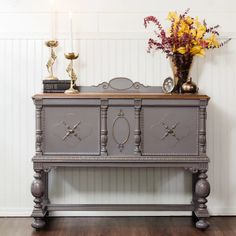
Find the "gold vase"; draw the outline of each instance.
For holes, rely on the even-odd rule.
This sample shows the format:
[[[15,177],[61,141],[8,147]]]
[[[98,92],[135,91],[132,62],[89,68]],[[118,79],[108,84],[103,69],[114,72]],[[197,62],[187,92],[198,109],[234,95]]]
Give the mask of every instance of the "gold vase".
[[[188,78],[187,82],[185,82],[182,86],[182,92],[185,93],[196,93],[198,92],[198,88],[196,84],[193,82],[191,77],[189,78]]]
[[[192,64],[193,60],[193,56],[189,54],[185,54],[175,53],[174,55],[170,57],[170,62],[173,73],[174,80],[175,84],[175,92],[179,93],[183,93],[182,89],[182,85],[187,82],[189,74]]]

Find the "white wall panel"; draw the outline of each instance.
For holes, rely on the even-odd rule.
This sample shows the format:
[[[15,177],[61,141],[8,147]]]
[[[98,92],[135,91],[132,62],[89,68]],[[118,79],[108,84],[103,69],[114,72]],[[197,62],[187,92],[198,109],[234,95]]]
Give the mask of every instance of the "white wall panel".
[[[84,38],[84,35],[94,33],[92,34],[99,38],[100,33],[121,33],[124,35],[128,33],[139,33],[142,37],[143,38],[147,37],[145,33],[149,32],[154,29],[151,23],[146,30],[143,24],[143,19],[147,16],[152,15],[157,16],[164,28],[169,27],[170,23],[166,20],[168,11],[164,12],[155,11],[155,7],[151,12],[126,13],[118,12],[103,13],[101,12],[94,13],[84,12],[73,12],[73,29],[75,37],[80,38]],[[10,39],[15,38],[21,38],[28,39],[32,38],[36,39],[41,38],[51,38],[51,12],[46,12],[24,13],[20,12],[2,13],[0,11],[0,22],[7,22],[0,27],[0,38],[6,38]],[[190,14],[194,16],[199,16],[199,19],[205,19],[207,14],[206,23],[210,26],[220,25],[219,31],[223,33],[223,35],[230,33],[235,35],[235,30],[232,26],[232,22],[236,22],[236,16],[235,11],[230,12],[218,11],[209,12],[201,11],[191,11]],[[70,21],[68,12],[58,12],[55,16],[56,21],[55,25],[56,31],[56,37],[61,38],[69,38]]]
[[[33,205],[30,189],[33,174],[31,159],[34,153],[34,107],[30,97],[42,89],[41,81],[47,74],[45,65],[48,58],[48,50],[44,45],[45,39],[49,37],[49,10],[47,1],[2,1],[0,3],[0,20],[7,23],[0,28],[0,79],[1,83],[0,102],[1,113],[0,118],[1,129],[0,136],[1,149],[0,182],[1,189],[0,198],[0,215],[29,215]],[[133,4],[132,0],[123,2],[119,1],[86,1],[79,0],[73,3],[75,13],[75,49],[80,52],[80,57],[75,65],[79,76],[78,82],[83,85],[94,85],[117,76],[126,76],[136,81],[151,85],[161,85],[163,79],[171,74],[170,66],[164,55],[159,53],[151,54],[146,53],[146,36],[143,32],[142,18],[152,11],[164,18],[167,6],[171,5],[171,1],[165,6],[158,1],[149,0],[147,4]],[[233,40],[225,47],[208,53],[205,58],[196,58],[192,70],[192,76],[199,86],[202,93],[207,93],[211,98],[208,110],[207,128],[208,132],[208,147],[207,151],[211,159],[209,177],[213,189],[209,199],[209,207],[212,214],[236,214],[236,177],[234,169],[236,165],[235,153],[236,127],[236,115],[235,96],[236,86],[235,80],[236,74],[236,45],[235,30],[229,22],[235,20],[234,1],[227,1],[227,5],[220,1],[212,1],[208,0],[203,3],[211,7],[208,14],[206,9],[201,13],[202,5],[196,2],[191,3],[192,10],[206,16],[210,22],[222,24],[225,32],[234,36]],[[191,183],[190,174],[181,170],[140,169],[105,169],[86,168],[69,170],[63,169],[53,170],[50,176],[50,184],[52,188],[50,192],[51,200],[58,203],[72,202],[89,203],[185,203],[190,202]],[[68,62],[64,59],[64,52],[69,51],[67,4],[63,1],[59,1],[58,30],[59,46],[57,50],[58,58],[55,67],[56,75],[61,79],[68,78],[65,70]],[[188,1],[182,1],[173,9],[184,8]],[[119,213],[123,214],[141,214],[139,213]]]
[[[235,1],[233,0],[220,1],[210,0],[204,0],[192,1],[191,3],[187,0],[182,0],[177,2],[174,0],[165,0],[165,2],[161,1],[153,0],[118,0],[77,0],[54,0],[56,3],[56,9],[61,12],[67,12],[71,10],[78,12],[102,12],[106,13],[115,12],[127,12],[131,13],[142,12],[149,12],[153,11],[166,12],[170,10],[184,10],[189,7],[195,11],[203,11],[207,12],[218,11],[235,11]],[[41,12],[50,12],[50,0],[39,0],[41,1],[33,0],[0,0],[0,12]]]

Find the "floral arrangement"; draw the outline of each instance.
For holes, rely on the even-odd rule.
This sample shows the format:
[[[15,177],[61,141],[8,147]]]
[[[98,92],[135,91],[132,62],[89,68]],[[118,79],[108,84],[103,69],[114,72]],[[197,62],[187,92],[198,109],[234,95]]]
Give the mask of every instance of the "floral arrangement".
[[[209,28],[206,21],[200,22],[198,17],[194,18],[189,16],[188,13],[190,9],[188,9],[182,14],[177,14],[177,12],[169,12],[167,19],[171,22],[171,25],[167,32],[164,30],[161,24],[155,16],[149,16],[144,19],[144,24],[146,28],[149,23],[154,23],[157,27],[158,31],[155,30],[156,39],[150,38],[148,42],[148,53],[152,50],[160,50],[165,53],[167,58],[170,57],[171,65],[173,70],[175,83],[175,91],[181,93],[183,92],[182,85],[187,82],[189,72],[194,56],[204,56],[207,49],[211,49],[220,48],[232,39],[227,39],[226,41],[220,42],[217,38],[219,35],[217,28],[220,26],[218,25]]]
[[[205,55],[205,49],[212,49],[221,47],[231,39],[229,39],[220,43],[217,38],[219,34],[217,30],[218,25],[212,27],[208,27],[205,20],[201,23],[198,19],[198,17],[194,18],[188,16],[189,8],[182,14],[178,15],[177,12],[169,12],[167,19],[171,22],[170,28],[166,33],[157,18],[153,16],[149,16],[144,19],[144,24],[147,28],[147,24],[151,22],[155,24],[160,32],[154,31],[159,41],[154,39],[150,38],[148,44],[149,45],[148,49],[149,53],[151,49],[161,50],[166,53],[167,57],[171,56],[175,53],[203,56]]]

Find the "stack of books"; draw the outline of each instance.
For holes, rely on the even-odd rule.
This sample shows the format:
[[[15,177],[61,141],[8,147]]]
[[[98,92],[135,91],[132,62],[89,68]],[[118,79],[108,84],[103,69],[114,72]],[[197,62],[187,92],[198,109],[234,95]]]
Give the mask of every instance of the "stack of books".
[[[43,80],[43,92],[46,93],[64,93],[65,90],[69,89],[70,85],[70,80]]]

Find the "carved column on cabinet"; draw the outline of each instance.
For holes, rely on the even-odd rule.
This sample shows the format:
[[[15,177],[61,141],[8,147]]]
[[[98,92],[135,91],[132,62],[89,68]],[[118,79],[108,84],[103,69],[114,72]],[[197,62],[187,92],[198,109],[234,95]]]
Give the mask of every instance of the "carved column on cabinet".
[[[108,100],[101,100],[101,155],[106,156],[107,156],[107,140],[108,142],[107,133],[108,135],[107,126],[107,116],[108,104]]]
[[[195,191],[197,203],[197,207],[195,210],[195,214],[199,220],[196,223],[196,227],[200,229],[206,229],[209,225],[209,224],[206,219],[209,218],[209,215],[206,204],[207,203],[207,199],[205,199],[209,196],[210,192],[210,185],[208,181],[207,182],[207,177],[208,177],[206,173],[207,171],[207,169],[200,169],[198,173],[198,180],[196,183],[195,187]]]
[[[35,100],[36,110],[36,142],[35,146],[36,150],[36,156],[41,156],[42,154],[42,126],[41,122],[42,116],[42,100]]]
[[[200,105],[199,111],[200,115],[199,132],[199,149],[200,155],[206,155],[206,119],[207,115],[206,110],[206,101],[200,101],[201,104]]]
[[[34,197],[35,197],[34,202],[35,203],[32,215],[33,218],[34,216],[34,222],[32,223],[32,227],[36,229],[40,229],[44,227],[45,223],[44,216],[45,218],[46,212],[45,208],[43,205],[43,197],[45,192],[45,188],[44,183],[42,179],[42,170],[35,170],[34,179],[34,180],[31,185],[31,192]]]
[[[141,103],[141,99],[135,99],[134,104],[135,116],[135,120],[134,137],[134,144],[135,142],[134,154],[139,155],[141,155],[140,145],[141,143],[141,137],[140,120]]]

